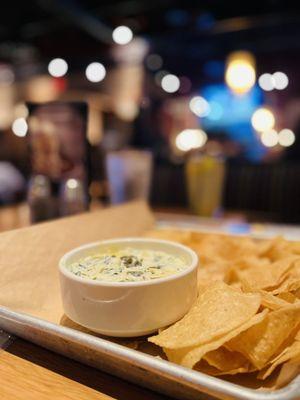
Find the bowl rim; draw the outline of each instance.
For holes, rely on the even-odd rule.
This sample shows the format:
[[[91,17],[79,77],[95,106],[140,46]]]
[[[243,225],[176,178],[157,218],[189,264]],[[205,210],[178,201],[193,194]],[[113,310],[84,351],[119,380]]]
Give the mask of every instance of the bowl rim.
[[[83,284],[102,287],[102,286],[115,288],[136,287],[154,285],[179,279],[187,275],[198,267],[199,259],[198,255],[190,248],[174,241],[151,238],[124,237],[122,238],[118,238],[93,242],[88,243],[77,247],[69,251],[62,256],[59,261],[59,271],[68,278]],[[158,278],[151,280],[127,282],[114,282],[94,280],[77,276],[68,270],[65,264],[68,258],[69,257],[78,252],[85,249],[92,248],[98,245],[112,244],[117,243],[129,243],[131,242],[144,242],[166,244],[164,245],[172,246],[188,253],[191,259],[190,265],[182,271],[170,275],[166,277]]]

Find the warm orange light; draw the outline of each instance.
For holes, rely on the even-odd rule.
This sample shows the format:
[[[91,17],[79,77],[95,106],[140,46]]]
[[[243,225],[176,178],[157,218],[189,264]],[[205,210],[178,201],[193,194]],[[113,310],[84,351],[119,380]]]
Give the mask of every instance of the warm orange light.
[[[176,136],[175,142],[176,146],[179,150],[184,152],[189,151],[193,149],[197,149],[203,147],[207,141],[207,135],[203,130],[199,129],[185,129]]]
[[[254,86],[256,79],[255,60],[252,54],[248,52],[244,51],[239,51],[230,54],[227,60],[227,66],[225,74],[225,80],[230,89],[237,94],[242,94],[246,93]]]

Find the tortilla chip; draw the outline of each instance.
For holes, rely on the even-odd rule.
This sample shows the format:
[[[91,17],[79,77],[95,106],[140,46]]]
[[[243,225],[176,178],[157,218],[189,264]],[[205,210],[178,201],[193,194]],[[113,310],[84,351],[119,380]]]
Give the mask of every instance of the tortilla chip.
[[[242,367],[230,370],[225,371],[221,371],[214,367],[210,365],[209,365],[204,359],[195,365],[194,369],[200,372],[214,376],[230,375],[234,375],[238,373],[245,373],[249,372],[249,371],[248,367]]]
[[[239,277],[238,271],[241,271],[250,269],[254,267],[258,267],[262,269],[267,268],[268,268],[270,264],[271,264],[269,259],[265,258],[259,258],[255,256],[250,256],[252,257],[244,257],[235,261],[235,262],[231,263],[229,268],[228,269],[225,278],[226,283],[231,284],[237,282],[239,282],[240,278]]]
[[[293,268],[290,270],[288,274],[287,273],[284,280],[280,285],[280,286],[272,291],[272,293],[277,294],[285,292],[289,292],[298,290],[300,287],[300,265],[299,261],[296,261]]]
[[[201,262],[205,264],[222,261],[221,262],[227,261],[229,266],[234,262],[242,258],[252,257],[255,252],[256,245],[254,241],[248,238],[238,237],[233,237],[226,235],[207,234],[206,236],[202,238],[201,242],[197,244],[194,241],[192,244],[195,251],[198,252]]]
[[[300,299],[300,288],[294,291],[293,292],[292,294],[299,299]]]
[[[210,283],[210,284],[215,281],[224,281],[229,265],[227,261],[217,261],[219,262],[215,262],[209,263],[204,267],[198,269],[198,273],[197,278],[199,285],[203,285],[205,282],[206,284]]]
[[[260,249],[258,253],[260,257],[265,257],[269,258],[273,262],[281,259],[284,258],[292,253],[293,254],[294,254],[289,248],[289,242],[284,239],[283,237],[279,236],[269,240],[261,241],[261,242],[257,244],[258,248]]]
[[[267,370],[257,376],[261,379],[265,379],[274,371],[277,366],[286,362],[289,362],[297,364],[298,362],[300,366],[300,340],[296,340],[296,341],[292,343],[289,347],[285,348],[276,358],[271,361],[271,365]]]
[[[216,338],[227,333],[240,326],[254,316],[260,307],[261,297],[259,294],[246,294],[234,289],[222,282],[215,282],[200,294],[194,305],[188,313],[179,321],[159,334],[148,339],[150,341],[160,346],[170,349],[177,349],[200,345],[211,341]]]
[[[259,370],[259,378],[265,379],[277,368],[281,368],[274,387],[280,387],[292,379],[299,370],[300,358],[298,354],[298,342],[300,342],[300,330],[296,336],[300,323],[299,307],[300,303],[300,242],[290,242],[281,237],[268,240],[261,240],[217,234],[165,229],[147,235],[177,241],[192,248],[199,255],[198,283],[199,297],[194,306],[182,320],[148,340],[162,347],[169,360],[214,376],[240,374]],[[268,384],[275,379],[271,376],[271,380],[267,379]]]
[[[276,310],[286,306],[290,303],[288,302],[283,299],[273,295],[267,291],[261,290],[258,292],[261,294],[262,298],[262,305],[267,308],[271,310]]]
[[[284,300],[289,303],[294,303],[299,300],[298,299],[292,292],[281,292],[283,293],[279,293],[278,296],[276,296],[277,299],[281,299]]]
[[[272,388],[274,390],[280,388],[284,386],[290,382],[297,376],[299,375],[300,371],[300,363],[299,361],[295,362],[291,361],[283,365],[277,378],[275,384]]]
[[[265,310],[262,313],[255,315],[243,324],[224,335],[212,341],[202,345],[180,349],[171,349],[165,348],[163,349],[169,360],[177,363],[187,367],[193,368],[193,366],[199,362],[205,354],[219,348],[236,336],[253,326],[259,323],[265,319],[269,311]]]
[[[237,328],[231,331],[222,337],[201,346],[197,346],[193,348],[189,348],[188,350],[181,359],[180,362],[181,365],[192,368],[195,364],[201,360],[204,355],[217,349],[242,332],[246,330],[260,322],[266,317],[267,311],[265,311],[252,317],[252,318]],[[166,353],[168,357],[168,353],[166,352]]]
[[[224,372],[238,369],[248,367],[249,362],[241,353],[235,352],[230,351],[224,347],[221,347],[217,349],[205,354],[203,358],[208,364],[216,368],[220,371]]]
[[[280,348],[280,347],[300,324],[300,303],[296,303],[276,310],[269,313],[263,321],[237,336],[233,338],[230,342],[226,344],[226,347],[232,351],[237,351],[241,353],[258,369],[262,369],[266,364],[276,353]]]
[[[220,373],[220,372],[218,369],[210,365],[203,359],[200,362],[195,365],[194,369],[202,373],[214,376],[218,376],[216,375]]]
[[[300,258],[297,256],[290,256],[284,259],[279,260],[271,264],[267,267],[262,269],[260,265],[241,271],[237,271],[237,274],[240,280],[245,291],[253,291],[261,289],[265,289],[265,290],[279,286],[285,278],[287,272],[293,268],[295,261]]]

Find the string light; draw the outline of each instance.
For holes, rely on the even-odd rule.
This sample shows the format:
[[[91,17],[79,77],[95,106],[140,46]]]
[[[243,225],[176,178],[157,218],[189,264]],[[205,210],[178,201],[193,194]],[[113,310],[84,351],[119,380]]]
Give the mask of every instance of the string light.
[[[112,34],[112,35],[114,42],[120,45],[125,45],[132,41],[133,36],[133,32],[132,31],[129,27],[125,26],[119,26],[115,28]]]
[[[179,78],[175,75],[171,74],[168,74],[163,77],[161,81],[161,86],[163,90],[169,93],[174,93],[178,90],[180,86],[180,82]]]
[[[284,129],[279,132],[278,137],[279,144],[284,147],[288,147],[293,145],[296,139],[295,135],[293,131],[289,129]]]
[[[230,89],[237,94],[242,94],[246,93],[254,86],[256,78],[255,65],[254,58],[251,53],[243,51],[231,53],[227,61],[227,66],[225,74],[225,80]]]
[[[207,135],[203,130],[197,129],[186,129],[184,130],[178,134],[175,140],[176,147],[180,150],[184,152],[203,147],[207,141]]]
[[[105,78],[106,74],[106,70],[102,63],[96,62],[92,62],[94,63],[89,64],[86,69],[86,75],[87,79],[91,82],[98,82],[102,81]]]
[[[66,183],[66,186],[70,189],[77,189],[79,185],[78,182],[78,180],[71,178],[72,179],[68,179]]]
[[[288,85],[289,81],[287,76],[285,73],[278,71],[279,72],[275,72],[273,75],[274,88],[278,90],[282,90],[286,88]]]
[[[261,142],[267,147],[273,147],[277,145],[279,141],[278,133],[274,130],[270,130],[262,133],[261,138]]]
[[[12,126],[12,130],[15,135],[19,137],[25,137],[27,133],[28,129],[28,126],[26,121],[25,118],[18,118],[13,122]]]
[[[275,119],[273,113],[267,108],[258,108],[253,114],[251,120],[252,125],[255,130],[260,132],[269,131],[274,127],[275,123]]]
[[[206,99],[200,96],[196,96],[192,98],[189,103],[189,107],[192,112],[199,117],[207,117],[210,111],[210,106]]]
[[[272,91],[274,88],[274,81],[273,76],[269,73],[264,73],[259,77],[258,82],[259,86],[265,91]]]
[[[65,75],[67,73],[68,69],[68,65],[66,61],[64,59],[60,58],[56,58],[56,59],[51,60],[49,64],[48,65],[48,71],[51,76],[56,77],[61,77]]]
[[[265,91],[272,91],[273,89],[282,90],[286,88],[288,86],[289,80],[286,74],[282,72],[279,71],[272,74],[268,73],[263,74],[259,77],[258,82],[259,86]]]

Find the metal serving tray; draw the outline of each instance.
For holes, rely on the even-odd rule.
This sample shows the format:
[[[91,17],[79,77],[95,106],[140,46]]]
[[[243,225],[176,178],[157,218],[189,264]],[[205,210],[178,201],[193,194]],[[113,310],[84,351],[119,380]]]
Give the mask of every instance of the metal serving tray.
[[[284,388],[273,391],[254,390],[195,371],[180,366],[164,360],[91,335],[70,328],[55,324],[21,313],[12,311],[4,307],[0,307],[0,327],[6,331],[58,353],[78,361],[137,384],[178,399],[188,400],[231,399],[258,400],[290,400],[300,399],[300,376],[297,377]],[[192,229],[197,228],[192,223]],[[180,227],[177,223],[175,227]]]

